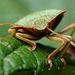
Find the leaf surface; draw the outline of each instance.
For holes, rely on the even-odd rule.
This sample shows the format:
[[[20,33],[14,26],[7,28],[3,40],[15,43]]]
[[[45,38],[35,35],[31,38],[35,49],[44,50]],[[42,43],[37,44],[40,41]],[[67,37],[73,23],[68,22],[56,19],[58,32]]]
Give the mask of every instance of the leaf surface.
[[[40,44],[37,44],[37,46],[36,50],[35,50],[31,52],[30,53],[30,48],[31,46],[29,44],[25,43],[24,42],[17,39],[13,37],[2,37],[0,40],[0,75],[4,75],[13,74],[11,73],[15,72],[19,70],[22,70],[27,71],[25,70],[31,71],[29,70],[36,72],[34,73],[39,73],[44,67],[48,65],[48,64],[49,63],[44,60],[47,59],[48,54],[52,52],[54,49],[49,47],[44,46]],[[59,67],[63,67],[63,64],[58,56],[60,55],[60,52],[59,52],[52,58],[53,66],[55,66],[57,68]],[[66,56],[63,57],[66,59],[66,60],[68,64],[75,65],[75,60],[73,60],[69,58]]]

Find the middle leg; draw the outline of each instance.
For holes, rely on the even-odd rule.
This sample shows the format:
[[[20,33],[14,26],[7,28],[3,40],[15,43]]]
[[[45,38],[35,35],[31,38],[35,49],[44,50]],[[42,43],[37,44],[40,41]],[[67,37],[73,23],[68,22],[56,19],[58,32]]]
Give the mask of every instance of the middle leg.
[[[16,33],[16,37],[19,39],[24,41],[32,45],[31,49],[30,47],[30,51],[31,51],[35,50],[36,46],[36,43],[32,41],[28,40],[31,39],[35,40],[40,38],[41,37],[36,37],[32,35],[28,34],[23,33],[25,34],[21,33]]]

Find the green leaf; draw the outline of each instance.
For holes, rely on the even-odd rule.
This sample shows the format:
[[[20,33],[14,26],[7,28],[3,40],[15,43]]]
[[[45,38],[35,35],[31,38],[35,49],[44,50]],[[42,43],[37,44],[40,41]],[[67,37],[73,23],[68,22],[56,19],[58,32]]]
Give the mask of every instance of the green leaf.
[[[49,63],[44,60],[47,59],[48,54],[49,54],[55,49],[48,47],[44,46],[40,44],[37,44],[37,46],[36,50],[35,50],[31,52],[30,49],[31,46],[29,44],[25,43],[22,41],[21,41],[14,37],[1,37],[0,42],[0,75],[6,75],[14,73],[12,72],[21,71],[28,71],[26,70],[30,71],[34,71],[35,73],[35,74],[40,72],[44,67],[48,65],[48,64]],[[52,58],[53,66],[54,67],[57,69],[59,67],[63,67],[63,64],[58,56],[60,55],[60,52],[59,52]],[[64,56],[64,57],[67,63],[73,65],[75,65],[75,60],[70,59],[70,58],[65,55]]]

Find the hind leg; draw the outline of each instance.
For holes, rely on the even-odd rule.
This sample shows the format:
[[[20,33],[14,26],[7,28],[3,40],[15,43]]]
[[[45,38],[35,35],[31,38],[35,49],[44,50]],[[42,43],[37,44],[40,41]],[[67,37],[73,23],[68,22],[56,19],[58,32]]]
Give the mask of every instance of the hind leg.
[[[51,58],[61,49],[65,46],[65,40],[60,37],[56,35],[53,35],[49,36],[51,35],[46,35],[46,36],[49,40],[54,41],[61,43],[62,43],[62,45],[51,53],[51,54],[48,55],[48,61],[50,65],[50,69],[52,69],[52,63]],[[64,59],[62,58],[64,57],[60,57],[62,62],[64,63],[64,69],[66,67],[66,63]],[[72,41],[72,38],[71,37],[67,35],[62,35],[65,37]]]
[[[71,36],[74,34],[75,30],[75,23],[74,23],[70,25],[58,32],[60,34],[64,33],[72,29],[73,29],[72,33],[69,35]],[[67,49],[70,45],[70,43],[67,43],[65,47],[62,49],[62,53],[61,53],[60,57],[64,57],[63,56],[67,50]],[[72,41],[72,36],[71,38]]]

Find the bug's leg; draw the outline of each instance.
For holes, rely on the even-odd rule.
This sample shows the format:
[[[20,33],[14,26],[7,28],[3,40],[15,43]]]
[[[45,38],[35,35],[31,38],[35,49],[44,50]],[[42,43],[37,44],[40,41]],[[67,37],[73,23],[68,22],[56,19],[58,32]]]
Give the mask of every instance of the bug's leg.
[[[74,29],[70,35],[70,37],[72,39],[72,37],[71,37],[74,33],[75,32],[75,23],[72,24],[61,30],[61,31],[58,32],[59,34],[65,33],[65,32],[69,31],[69,30]],[[62,58],[66,51],[66,52],[69,46],[70,46],[70,43],[68,42],[67,43],[66,46],[62,49],[62,52],[60,56]],[[63,60],[63,59],[62,60]]]
[[[34,39],[34,40],[39,38],[40,37],[36,37],[34,36],[29,34],[25,34],[24,32],[24,34],[20,33],[16,33],[16,36],[17,38],[22,40],[32,45],[31,49],[30,47],[30,51],[36,50],[35,49],[36,47],[36,43],[29,40],[30,39]]]
[[[58,32],[60,34],[68,31],[72,29],[75,29],[75,23],[74,23],[70,25]]]
[[[50,69],[52,69],[52,63],[51,59],[63,46],[64,48],[65,42],[65,40],[56,35],[50,36],[51,35],[46,35],[46,37],[50,40],[62,43],[62,45],[51,53],[51,54],[48,55],[48,61],[50,65]]]
[[[72,42],[72,37],[68,35],[63,35],[64,36],[60,35],[60,34],[55,32],[54,31],[48,28],[48,30],[50,30],[52,32],[57,35],[52,35],[51,37],[48,37],[49,39],[54,41],[55,39],[53,39],[54,38],[54,36],[58,36],[59,37],[58,39],[58,41],[56,40],[57,42],[60,42],[59,38],[63,39],[63,41],[66,40],[69,42],[69,44],[71,44],[72,45],[75,46],[75,44]],[[63,49],[62,55],[60,55],[62,61],[64,63],[64,68],[66,67],[66,63],[65,60],[62,58],[63,57],[63,55],[66,49],[65,50]],[[53,53],[50,55],[50,58],[52,55],[55,55]],[[61,43],[62,43],[62,40],[61,40]],[[49,36],[48,34],[47,36]],[[61,48],[61,46],[59,48]],[[58,50],[57,48],[56,50]],[[56,52],[54,51],[54,53]],[[53,36],[53,37],[52,36]],[[51,60],[50,60],[51,61]]]
[[[68,41],[67,43],[63,49],[62,50],[60,57],[62,58],[65,53],[70,45],[70,43]],[[70,35],[69,39],[72,40],[72,37],[71,37],[75,31],[75,28]]]
[[[53,33],[55,34],[53,35],[56,35],[69,42],[70,42],[71,45],[75,47],[75,44],[69,39],[64,36],[60,35],[60,34],[55,32],[49,28],[46,28]]]
[[[61,60],[64,64],[63,68],[67,67],[66,66],[66,62],[63,57],[63,56],[67,50],[68,46],[69,48],[70,42],[67,42],[67,43],[62,50],[60,56]],[[68,35],[62,35],[64,36],[72,41],[72,37]]]

